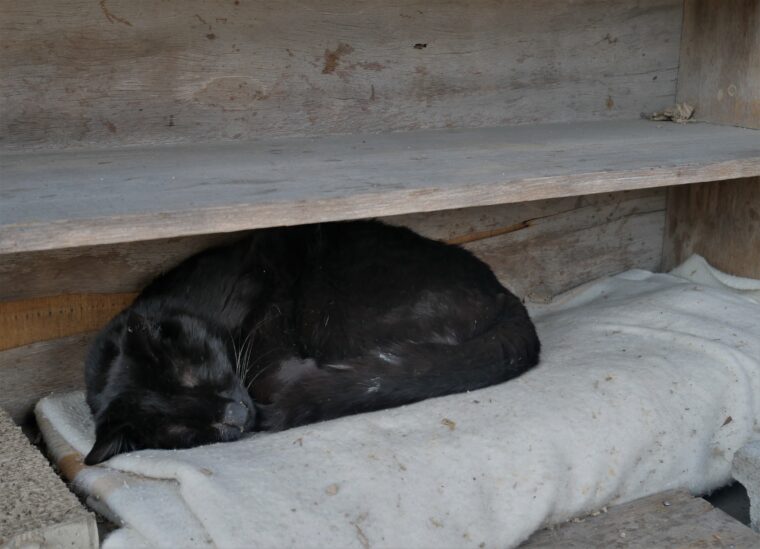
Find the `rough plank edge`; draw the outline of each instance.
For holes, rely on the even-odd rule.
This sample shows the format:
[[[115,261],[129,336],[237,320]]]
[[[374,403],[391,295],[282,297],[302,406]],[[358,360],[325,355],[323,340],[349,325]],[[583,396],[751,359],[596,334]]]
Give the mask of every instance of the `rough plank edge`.
[[[547,549],[558,547],[573,549],[592,547],[626,547],[641,549],[653,547],[760,547],[760,535],[703,499],[692,495],[684,489],[662,492],[610,507],[585,517],[581,517],[555,527],[538,531],[521,545],[521,549]]]
[[[760,175],[760,150],[757,158],[665,168],[657,168],[520,179],[502,181],[491,184],[469,185],[453,188],[434,187],[356,195],[344,198],[261,204],[250,204],[191,210],[10,226],[0,228],[0,254],[36,251],[215,233],[300,224],[375,217],[528,201],[578,195],[641,189],[756,176]]]

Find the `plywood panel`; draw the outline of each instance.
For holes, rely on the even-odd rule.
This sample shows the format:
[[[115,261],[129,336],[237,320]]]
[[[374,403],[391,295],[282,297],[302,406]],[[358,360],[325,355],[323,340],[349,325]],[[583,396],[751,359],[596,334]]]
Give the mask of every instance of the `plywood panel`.
[[[666,106],[674,100],[681,19],[681,0],[638,0],[634,2],[610,2],[606,0],[407,1],[337,0],[226,1],[82,0],[1,0],[0,5],[0,98],[0,142],[5,148],[59,147],[254,138],[262,136],[382,131],[630,117]]]
[[[696,106],[696,119],[712,122],[755,128],[760,128],[760,0],[684,0],[684,17],[678,85],[678,99]]]
[[[671,188],[668,196],[667,231],[664,248],[664,265],[666,269],[674,267],[694,253],[701,254],[715,267],[731,274],[755,278],[760,278],[760,178],[749,178],[744,180],[706,183]]]
[[[380,216],[502,203],[760,175],[760,131],[702,124],[682,125],[631,120],[458,130],[441,130],[375,135],[303,138],[208,145],[186,145],[40,154],[26,153],[0,155],[0,254],[250,229],[263,227]]]

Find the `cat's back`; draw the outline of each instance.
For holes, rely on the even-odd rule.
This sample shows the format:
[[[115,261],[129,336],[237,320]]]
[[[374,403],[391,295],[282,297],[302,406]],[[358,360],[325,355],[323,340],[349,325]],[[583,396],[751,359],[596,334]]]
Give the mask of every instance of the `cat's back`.
[[[384,290],[407,295],[410,291],[462,286],[479,288],[487,292],[501,292],[502,288],[490,268],[463,248],[424,237],[405,227],[389,225],[378,221],[351,221],[325,224],[320,227],[316,239],[317,247],[316,269],[325,271],[332,279],[347,284],[354,284],[366,290],[381,286]]]

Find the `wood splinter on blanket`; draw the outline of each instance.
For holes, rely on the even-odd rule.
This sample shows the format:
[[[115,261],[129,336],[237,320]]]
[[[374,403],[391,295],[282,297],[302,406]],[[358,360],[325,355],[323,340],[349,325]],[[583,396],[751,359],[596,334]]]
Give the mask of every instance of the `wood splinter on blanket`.
[[[695,107],[685,102],[683,103],[678,103],[661,111],[654,112],[650,114],[644,113],[641,117],[654,121],[671,121],[682,124],[688,122],[693,116],[695,112]]]

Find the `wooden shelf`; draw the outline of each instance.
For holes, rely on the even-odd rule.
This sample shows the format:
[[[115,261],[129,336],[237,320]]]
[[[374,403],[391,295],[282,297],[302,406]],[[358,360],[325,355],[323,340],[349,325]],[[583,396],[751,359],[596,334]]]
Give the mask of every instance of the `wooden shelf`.
[[[399,214],[744,177],[760,175],[760,131],[696,123],[684,125],[630,120],[471,129],[434,130],[402,133],[275,139],[213,144],[184,144],[42,153],[36,152],[0,154],[0,253],[50,249],[335,220]]]

